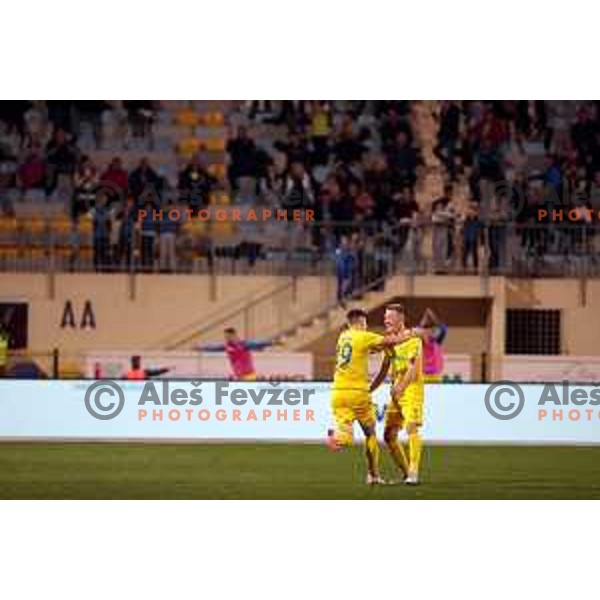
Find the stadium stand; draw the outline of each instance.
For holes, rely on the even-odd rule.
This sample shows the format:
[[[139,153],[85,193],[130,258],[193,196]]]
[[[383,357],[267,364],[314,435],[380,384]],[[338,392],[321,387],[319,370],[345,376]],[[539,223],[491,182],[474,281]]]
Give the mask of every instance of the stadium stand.
[[[0,270],[5,272],[64,273],[77,272],[163,273],[305,277],[299,289],[313,276],[326,275],[334,281],[332,289],[301,297],[288,324],[276,318],[267,330],[292,349],[307,348],[342,321],[343,307],[356,298],[368,309],[377,309],[396,290],[404,290],[404,275],[506,275],[514,278],[597,277],[597,187],[600,183],[600,122],[597,103],[546,101],[96,101],[25,101],[0,103]],[[164,331],[164,347],[184,349],[203,335],[215,336],[224,323],[215,313],[210,332],[204,322],[177,338]],[[271,300],[234,311],[241,325],[260,321],[264,328],[273,313]],[[286,215],[287,220],[247,218],[254,214]],[[289,303],[287,282],[281,305]],[[552,211],[565,212],[558,221]]]
[[[547,189],[555,191],[561,207],[597,210],[596,186],[600,181],[598,113],[596,103],[525,101],[503,102],[231,101],[32,101],[2,103],[0,118],[0,269],[112,270],[159,269],[192,271],[204,264],[214,268],[234,260],[255,268],[272,268],[281,257],[309,257],[306,267],[325,262],[333,270],[336,255],[347,253],[347,236],[354,254],[375,256],[378,244],[392,253],[399,268],[439,272],[477,271],[560,274],[594,270],[597,263],[593,229],[580,222],[576,228],[566,221],[549,233],[536,212],[548,204]],[[173,224],[154,222],[145,226],[124,209],[129,194],[139,208],[150,185],[153,207],[201,209],[207,207],[229,211],[222,223],[188,223],[190,213]],[[315,220],[295,229],[244,222],[250,208],[283,209],[289,217],[294,209],[313,210]],[[148,243],[162,228],[176,231],[175,260],[159,261],[160,243]],[[109,209],[107,218],[90,212],[100,194]],[[232,208],[242,209],[242,224],[232,221]],[[392,227],[397,234],[394,241],[388,233]],[[64,250],[69,236],[71,252]]]

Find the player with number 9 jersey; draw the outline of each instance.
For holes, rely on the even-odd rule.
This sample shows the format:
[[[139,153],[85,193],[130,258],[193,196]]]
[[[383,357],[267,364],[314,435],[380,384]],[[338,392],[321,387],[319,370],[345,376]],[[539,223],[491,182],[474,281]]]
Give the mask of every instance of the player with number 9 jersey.
[[[336,348],[336,363],[332,389],[331,406],[335,424],[335,432],[329,435],[328,441],[331,448],[336,449],[353,444],[353,423],[358,422],[366,438],[365,447],[368,474],[367,484],[382,484],[378,469],[379,449],[375,431],[376,419],[375,408],[371,400],[368,361],[370,353],[381,351],[386,343],[383,336],[367,331],[367,314],[359,309],[352,309],[347,316],[347,327],[339,336]]]

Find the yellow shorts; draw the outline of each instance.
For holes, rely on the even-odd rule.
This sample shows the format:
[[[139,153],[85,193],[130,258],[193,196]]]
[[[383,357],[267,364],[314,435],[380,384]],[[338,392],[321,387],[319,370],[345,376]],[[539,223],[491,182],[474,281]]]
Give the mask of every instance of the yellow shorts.
[[[440,374],[438,375],[424,375],[424,383],[427,384],[438,384],[442,382],[442,375]]]
[[[370,427],[374,427],[376,420],[376,411],[369,392],[358,390],[333,390],[331,398],[331,407],[335,422],[335,437],[337,442],[341,445],[351,445],[353,441],[353,424],[356,420],[364,426]]]
[[[242,376],[241,379],[243,381],[255,381],[257,380],[257,376],[255,372],[253,372]]]
[[[418,426],[422,426],[424,418],[424,386],[421,384],[411,384],[407,388],[401,398],[394,402],[391,397],[386,409],[385,420],[385,427],[401,429],[410,423],[414,423]]]

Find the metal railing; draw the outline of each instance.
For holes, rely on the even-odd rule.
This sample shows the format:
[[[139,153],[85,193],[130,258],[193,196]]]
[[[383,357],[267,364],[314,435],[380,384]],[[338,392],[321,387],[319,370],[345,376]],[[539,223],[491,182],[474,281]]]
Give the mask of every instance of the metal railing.
[[[467,230],[463,224],[402,223],[393,225],[349,222],[293,223],[273,224],[270,229],[261,224],[246,224],[232,232],[219,223],[208,222],[202,227],[184,226],[177,232],[174,246],[163,245],[160,234],[149,239],[137,228],[128,240],[96,238],[90,222],[67,228],[63,219],[31,222],[0,223],[0,272],[43,272],[176,273],[224,275],[334,275],[338,272],[340,240],[345,236],[351,239],[345,251],[354,255],[354,268],[361,280],[381,278],[392,269],[409,274],[456,274],[501,275],[520,277],[600,277],[600,225],[584,223],[539,223],[519,224],[505,221],[481,222],[476,233]]]

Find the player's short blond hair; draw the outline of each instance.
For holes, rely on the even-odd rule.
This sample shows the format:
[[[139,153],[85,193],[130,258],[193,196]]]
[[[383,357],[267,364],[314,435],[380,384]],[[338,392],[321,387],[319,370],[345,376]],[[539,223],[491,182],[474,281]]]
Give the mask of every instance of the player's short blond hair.
[[[402,315],[406,314],[405,313],[404,307],[402,304],[398,303],[392,303],[387,305],[386,304],[385,310],[395,311],[396,312]]]

